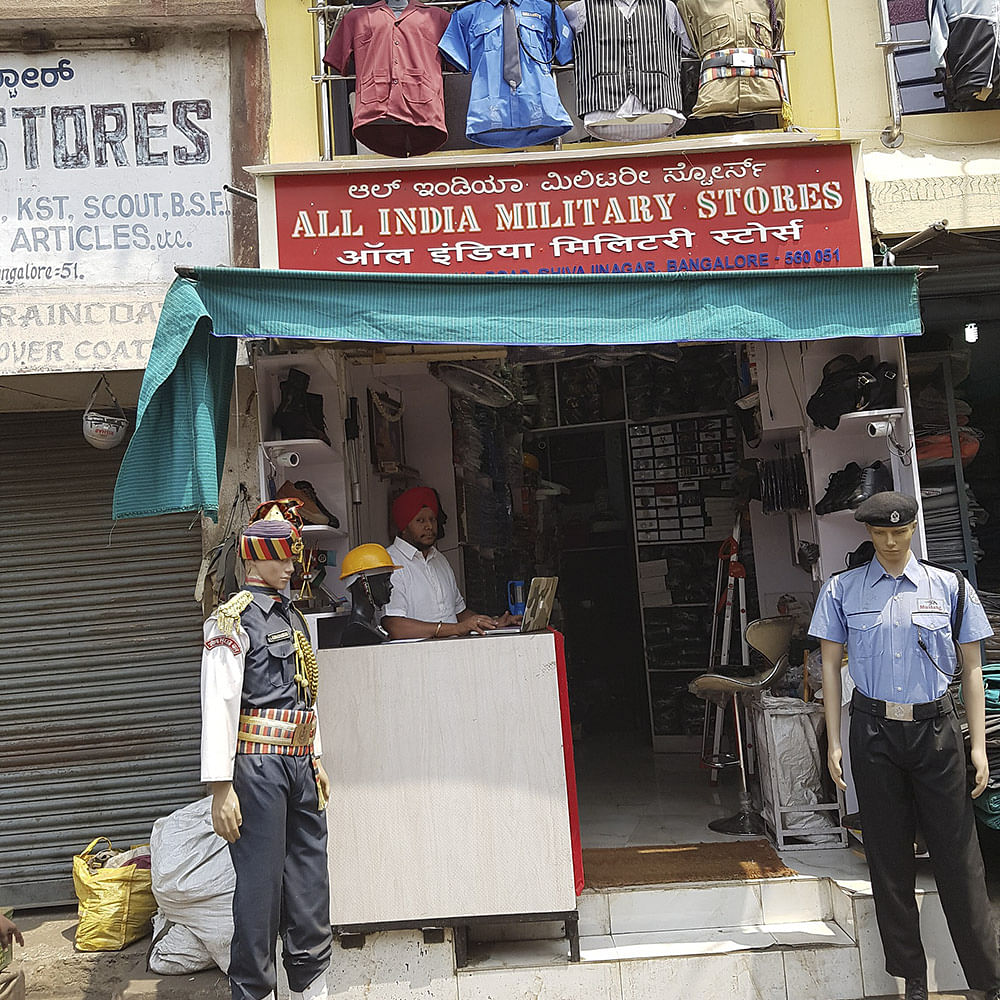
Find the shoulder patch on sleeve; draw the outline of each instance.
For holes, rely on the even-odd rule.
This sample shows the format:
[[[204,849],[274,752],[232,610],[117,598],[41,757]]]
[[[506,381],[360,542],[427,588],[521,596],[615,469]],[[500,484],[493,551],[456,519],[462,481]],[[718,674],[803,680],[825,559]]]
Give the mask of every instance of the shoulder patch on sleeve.
[[[237,640],[227,635],[219,635],[212,637],[205,641],[205,649],[210,650],[220,645],[225,645],[236,655],[240,655],[242,650]]]

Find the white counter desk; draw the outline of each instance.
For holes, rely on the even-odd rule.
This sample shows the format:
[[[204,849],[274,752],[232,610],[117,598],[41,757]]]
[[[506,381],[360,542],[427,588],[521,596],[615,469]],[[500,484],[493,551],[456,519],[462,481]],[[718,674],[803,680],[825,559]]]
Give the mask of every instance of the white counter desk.
[[[342,933],[397,927],[465,926],[483,919],[565,919],[571,944],[576,937],[576,896],[583,884],[561,636],[548,632],[530,635],[508,635],[383,644],[379,646],[317,650],[320,673],[319,711],[324,762],[332,787],[328,813],[332,924]]]

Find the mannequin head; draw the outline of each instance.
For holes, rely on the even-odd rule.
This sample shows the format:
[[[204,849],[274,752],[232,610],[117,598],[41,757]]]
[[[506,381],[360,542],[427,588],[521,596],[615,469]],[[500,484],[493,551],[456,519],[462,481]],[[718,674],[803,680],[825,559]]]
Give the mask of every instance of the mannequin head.
[[[352,602],[355,609],[366,604],[373,612],[385,606],[389,601],[392,592],[391,571],[382,572],[368,572],[360,574],[358,579],[349,587],[352,598]]]

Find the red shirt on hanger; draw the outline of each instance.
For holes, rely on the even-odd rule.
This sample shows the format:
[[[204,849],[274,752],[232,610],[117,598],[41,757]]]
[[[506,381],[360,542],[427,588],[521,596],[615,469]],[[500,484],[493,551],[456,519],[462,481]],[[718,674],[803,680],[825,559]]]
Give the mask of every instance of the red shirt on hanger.
[[[342,74],[353,57],[356,75],[356,97],[353,134],[361,143],[379,153],[400,157],[424,154],[440,147],[447,139],[445,120],[442,68],[438,44],[449,22],[450,14],[441,8],[427,6],[419,0],[411,0],[398,18],[384,0],[367,6],[354,8],[345,15],[329,44],[323,62]]]

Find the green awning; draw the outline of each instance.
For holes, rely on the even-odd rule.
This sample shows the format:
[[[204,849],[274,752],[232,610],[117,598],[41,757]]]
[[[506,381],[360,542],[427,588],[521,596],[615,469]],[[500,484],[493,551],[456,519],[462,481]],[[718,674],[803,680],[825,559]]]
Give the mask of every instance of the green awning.
[[[175,281],[166,296],[142,385],[137,423],[116,484],[112,512],[120,518],[197,509],[217,519],[235,354],[234,337],[426,344],[540,346],[653,344],[669,342],[796,341],[843,337],[891,337],[920,335],[916,268],[881,268],[578,275],[368,275],[227,268],[196,268]]]
[[[676,342],[808,340],[850,336],[908,336],[921,334],[916,284],[917,268],[872,268],[580,275],[401,275],[202,268],[193,271],[196,289],[217,336],[298,338],[387,343],[491,345],[603,345]]]
[[[228,430],[228,416],[236,356],[236,342],[211,336],[211,322],[191,282],[175,281],[166,295],[140,391],[135,429],[120,468],[113,496],[113,518],[139,517],[182,511],[201,511],[216,521]]]

